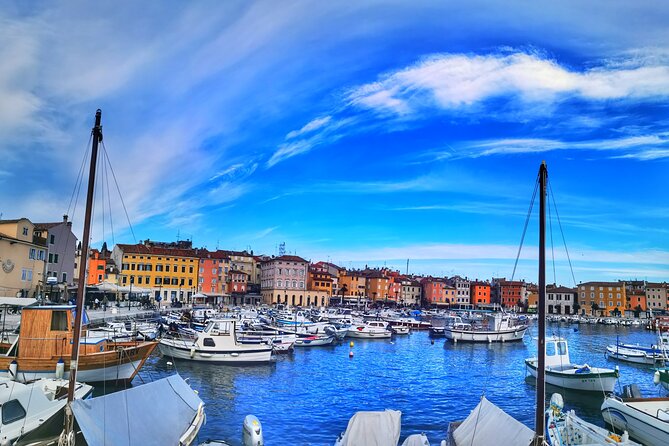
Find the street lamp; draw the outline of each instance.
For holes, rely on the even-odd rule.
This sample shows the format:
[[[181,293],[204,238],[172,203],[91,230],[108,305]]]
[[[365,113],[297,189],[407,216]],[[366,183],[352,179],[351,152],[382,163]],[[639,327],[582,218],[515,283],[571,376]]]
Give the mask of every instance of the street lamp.
[[[130,288],[128,296],[128,308],[130,312],[131,307],[132,289],[132,288],[134,281],[134,276],[131,276],[130,279]]]

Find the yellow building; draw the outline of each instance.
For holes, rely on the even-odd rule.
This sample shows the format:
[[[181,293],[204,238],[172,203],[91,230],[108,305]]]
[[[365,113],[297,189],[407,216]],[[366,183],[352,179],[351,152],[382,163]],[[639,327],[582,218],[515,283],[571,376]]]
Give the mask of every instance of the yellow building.
[[[323,268],[314,265],[310,265],[308,273],[307,289],[311,291],[320,291],[325,292],[328,297],[332,296],[333,282],[333,278],[331,274]]]
[[[44,290],[43,276],[45,269],[47,240],[34,234],[34,224],[27,219],[22,218],[14,220],[0,220],[0,296],[15,297],[34,297],[40,289]]]
[[[198,282],[199,260],[196,249],[192,249],[189,241],[170,243],[151,242],[147,240],[143,243],[133,245],[119,244],[114,247],[112,257],[119,269],[119,285],[126,287],[130,286],[150,291],[151,296],[155,299],[159,294],[165,302],[177,301],[185,303],[192,303],[192,296],[197,293]]]
[[[340,290],[344,289],[344,296],[366,297],[366,277],[360,273],[355,271],[349,271],[343,270],[340,275],[338,281],[338,289]]]
[[[578,299],[581,314],[587,314],[595,316],[612,316],[616,310],[622,313],[629,307],[626,296],[625,282],[587,282],[579,284],[578,289]]]

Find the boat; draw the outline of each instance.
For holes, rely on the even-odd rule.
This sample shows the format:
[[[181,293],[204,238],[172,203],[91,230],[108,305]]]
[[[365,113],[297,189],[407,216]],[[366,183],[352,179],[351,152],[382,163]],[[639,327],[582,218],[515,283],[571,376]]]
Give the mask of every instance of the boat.
[[[393,334],[398,335],[408,335],[410,332],[410,328],[407,326],[391,326],[390,329]]]
[[[0,355],[0,371],[9,371],[11,364],[15,362],[17,367],[16,378],[22,382],[28,382],[35,379],[56,377],[56,369],[59,363],[64,363],[64,377],[69,377],[75,331],[76,305],[51,305],[49,306],[27,306],[22,311],[19,335],[5,355]],[[110,381],[119,382],[131,382],[157,345],[155,341],[114,342],[105,337],[87,336],[87,327],[88,317],[84,314],[80,331],[81,345],[78,363],[78,380],[87,383]]]
[[[624,391],[625,397],[610,395],[606,397],[601,407],[602,416],[607,423],[618,429],[628,431],[633,438],[647,445],[664,445],[669,444],[669,398],[665,397],[651,398],[643,398],[634,385],[625,387]]]
[[[159,349],[162,355],[169,358],[207,362],[235,364],[244,363],[266,363],[271,361],[272,345],[266,343],[262,344],[238,342],[236,330],[237,319],[221,319],[210,321],[202,332],[197,332],[195,340],[189,337],[173,336],[164,336],[159,343]]]
[[[275,331],[267,330],[249,330],[245,331],[237,331],[237,339],[240,343],[247,344],[267,344],[271,345],[275,353],[287,353],[292,351],[296,340],[297,336],[293,334],[283,334]]]
[[[664,388],[669,391],[669,367],[662,367],[655,370],[654,376],[654,383],[660,385]]]
[[[295,347],[312,347],[330,345],[335,341],[335,337],[332,335],[323,334],[319,335],[315,335],[298,337],[295,341]]]
[[[549,409],[547,410],[546,433],[548,443],[552,446],[587,445],[601,445],[642,446],[637,443],[629,439],[629,435],[627,431],[618,434],[587,422],[578,417],[573,410],[569,411],[563,411],[563,401],[562,396],[558,393],[554,393],[551,398]]]
[[[566,339],[554,336],[546,340],[545,369],[546,382],[553,385],[567,389],[596,392],[613,392],[619,373],[618,367],[611,369],[592,367],[587,364],[579,365],[571,363]],[[530,358],[525,360],[526,372],[536,378],[538,366],[538,358]]]
[[[398,445],[401,431],[401,411],[387,410],[383,411],[360,411],[355,413],[349,421],[346,430],[339,435],[334,444],[336,446],[356,446],[360,445],[371,446],[394,446]],[[430,444],[427,438],[424,434],[411,434],[402,444],[402,446],[429,446]]]
[[[664,363],[669,362],[669,336],[658,331],[658,343],[648,346],[618,342],[614,345],[607,346],[607,356],[616,359],[632,363],[652,365],[658,363]]]
[[[529,325],[521,322],[509,314],[503,313],[496,313],[486,317],[481,324],[473,323],[457,322],[444,328],[444,336],[449,340],[455,343],[460,342],[484,342],[488,343],[497,342],[504,342],[521,341]]]
[[[61,419],[63,409],[67,403],[67,391],[70,381],[57,378],[51,379],[43,378],[23,384],[8,377],[1,377],[0,382],[0,405],[2,413],[2,426],[0,430],[0,444],[13,444],[20,438],[33,431],[50,419],[60,414]],[[93,386],[81,383],[75,383],[74,398],[81,399],[88,397],[93,392]]]
[[[388,328],[388,323],[383,321],[367,321],[351,325],[347,332],[347,336],[352,338],[369,339],[387,339],[391,337],[392,333]]]
[[[432,325],[432,323],[425,321],[418,320],[412,317],[395,317],[393,318],[387,318],[386,321],[393,327],[397,326],[406,327],[415,330],[429,330]]]

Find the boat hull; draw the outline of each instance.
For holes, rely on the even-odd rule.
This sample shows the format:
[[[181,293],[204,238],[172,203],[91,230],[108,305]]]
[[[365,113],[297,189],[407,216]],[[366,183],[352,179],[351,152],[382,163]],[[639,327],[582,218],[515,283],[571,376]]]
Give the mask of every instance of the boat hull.
[[[387,339],[391,338],[392,334],[390,331],[380,332],[370,332],[354,330],[347,331],[347,337],[351,338],[364,339]]]
[[[230,350],[205,350],[194,347],[180,340],[162,339],[159,344],[159,350],[164,357],[194,361],[228,364],[255,363],[267,363],[271,361],[272,350],[271,346],[249,345],[250,348],[241,348]]]
[[[137,374],[150,354],[157,347],[157,342],[145,342],[129,346],[119,347],[115,350],[84,354],[80,356],[77,372],[77,381],[86,383],[105,382],[130,382]],[[61,357],[41,358],[19,358],[2,356],[0,360],[0,371],[8,372],[10,363],[15,360],[18,366],[17,381],[26,382],[41,378],[56,378],[56,366]],[[64,357],[64,377],[68,379],[70,371],[70,357]]]
[[[296,339],[294,347],[312,347],[330,345],[334,342],[335,338],[333,335],[328,337],[315,339],[304,338],[300,338]]]
[[[669,408],[669,398],[647,398],[624,400],[614,397],[608,397],[604,401],[601,407],[602,416],[607,423],[618,429],[627,431],[632,437],[645,444],[652,445],[658,445],[669,444],[669,423],[654,416],[652,416],[647,412],[657,413],[657,409],[663,407],[665,411]]]
[[[459,330],[461,329],[446,328],[444,331],[444,336],[449,340],[455,343],[460,342],[478,342],[482,343],[503,342],[512,342],[522,340],[528,327],[524,325],[510,329],[495,331],[493,331]]]
[[[600,373],[597,368],[593,368],[591,373],[577,373],[578,368],[560,371],[551,370],[547,368],[545,375],[545,382],[552,385],[563,388],[580,391],[595,392],[612,392],[618,379],[618,370],[611,371],[606,369]],[[527,373],[536,379],[537,375],[537,361],[533,358],[525,361]]]
[[[651,365],[656,363],[656,359],[652,356],[648,356],[644,351],[635,350],[624,348],[618,348],[615,346],[607,346],[607,357],[631,363]]]

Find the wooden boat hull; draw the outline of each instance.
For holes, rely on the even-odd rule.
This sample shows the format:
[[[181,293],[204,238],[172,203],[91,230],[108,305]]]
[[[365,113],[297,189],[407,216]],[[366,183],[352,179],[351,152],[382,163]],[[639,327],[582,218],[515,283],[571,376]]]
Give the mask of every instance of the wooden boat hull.
[[[522,340],[528,327],[527,325],[524,325],[504,330],[492,331],[463,330],[451,328],[446,328],[444,331],[444,336],[449,340],[455,343],[460,342],[478,342],[482,343],[503,342],[512,342]]]
[[[590,373],[577,373],[575,368],[565,371],[559,371],[551,370],[547,368],[545,374],[545,379],[546,383],[562,388],[580,391],[599,392],[613,392],[616,383],[619,375],[618,370],[592,368]],[[535,378],[537,377],[537,362],[535,358],[525,360],[526,366],[526,371]]]
[[[137,374],[148,357],[157,346],[157,342],[143,342],[140,343],[117,344],[116,349],[99,352],[82,354],[79,359],[79,364],[77,372],[77,381],[89,383],[109,381],[118,382],[130,382]],[[56,366],[61,357],[56,355],[49,358],[23,358],[0,356],[0,371],[9,372],[9,366],[12,361],[16,361],[18,366],[17,381],[26,382],[41,378],[56,378]],[[64,377],[68,379],[70,368],[70,356],[62,357],[65,368]]]

